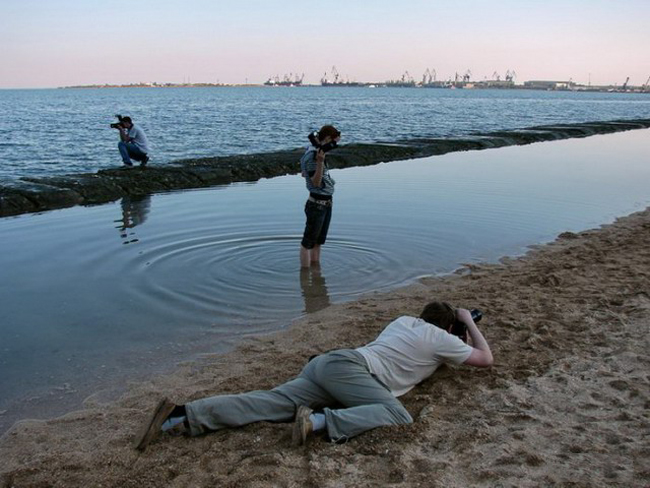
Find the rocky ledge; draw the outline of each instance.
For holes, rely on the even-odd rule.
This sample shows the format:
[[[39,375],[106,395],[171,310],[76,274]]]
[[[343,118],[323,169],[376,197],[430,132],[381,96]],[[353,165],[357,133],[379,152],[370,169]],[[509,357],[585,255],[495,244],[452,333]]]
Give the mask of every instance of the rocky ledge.
[[[0,187],[0,217],[29,213],[80,205],[91,205],[109,202],[128,195],[140,195],[166,191],[207,187],[242,181],[250,181],[299,172],[299,159],[304,149],[296,149],[284,151],[246,155],[180,160],[165,165],[142,168],[121,168],[101,170],[93,174],[83,174],[36,178],[23,178]],[[341,168],[372,165],[381,162],[418,158],[458,151],[477,150],[588,136],[650,127],[650,118],[532,127],[523,129],[471,134],[458,137],[428,138],[398,141],[394,143],[354,144],[344,145],[328,155],[328,163],[331,168]]]

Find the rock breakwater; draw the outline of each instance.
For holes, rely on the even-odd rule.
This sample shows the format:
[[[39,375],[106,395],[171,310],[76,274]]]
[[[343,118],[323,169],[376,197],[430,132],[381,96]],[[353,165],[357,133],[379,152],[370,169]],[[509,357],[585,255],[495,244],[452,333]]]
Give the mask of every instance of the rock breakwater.
[[[300,169],[298,162],[303,152],[301,148],[277,152],[180,160],[164,165],[141,168],[120,168],[101,170],[96,173],[34,178],[22,178],[0,186],[0,217],[57,209],[78,205],[92,205],[110,202],[125,196],[140,195],[176,190],[200,188],[298,173]],[[390,143],[356,144],[344,145],[328,156],[328,162],[331,168],[341,168],[372,165],[377,163],[425,157],[459,151],[478,150],[539,142],[582,137],[650,127],[650,118],[530,127],[516,130],[476,133],[455,137],[410,139]]]

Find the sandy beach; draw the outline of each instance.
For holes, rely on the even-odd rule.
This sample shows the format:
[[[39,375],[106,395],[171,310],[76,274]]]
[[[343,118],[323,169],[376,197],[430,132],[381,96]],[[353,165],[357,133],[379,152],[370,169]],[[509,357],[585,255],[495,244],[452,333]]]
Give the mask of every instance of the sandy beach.
[[[650,389],[648,324],[650,320],[650,208],[594,230],[561,234],[554,243],[532,249],[523,257],[488,265],[467,265],[451,276],[428,279],[391,293],[368,296],[356,302],[331,306],[294,323],[287,332],[250,339],[231,353],[180,366],[175,373],[130,386],[126,395],[106,405],[91,397],[85,401],[85,409],[50,421],[22,421],[0,438],[0,485],[4,487],[57,486],[151,487],[170,486],[268,487],[475,486],[647,486],[650,478]],[[132,448],[135,433],[162,394],[180,403],[210,395],[268,388],[295,375],[310,355],[336,347],[359,346],[374,338],[389,321],[402,314],[417,314],[424,303],[436,297],[466,308],[477,307],[486,313],[480,326],[495,354],[495,365],[489,370],[444,367],[401,399],[416,420],[413,425],[377,429],[337,446],[318,438],[301,448],[290,448],[290,424],[262,423],[196,438],[162,437],[142,455]]]

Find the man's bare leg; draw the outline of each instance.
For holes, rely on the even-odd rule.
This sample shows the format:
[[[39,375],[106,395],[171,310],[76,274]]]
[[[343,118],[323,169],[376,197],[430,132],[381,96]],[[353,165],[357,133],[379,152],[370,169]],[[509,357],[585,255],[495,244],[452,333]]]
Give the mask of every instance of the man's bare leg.
[[[303,246],[301,244],[300,251],[300,260],[301,268],[309,268],[311,263],[311,251]]]
[[[310,253],[311,260],[311,264],[320,264],[321,245],[316,244]]]

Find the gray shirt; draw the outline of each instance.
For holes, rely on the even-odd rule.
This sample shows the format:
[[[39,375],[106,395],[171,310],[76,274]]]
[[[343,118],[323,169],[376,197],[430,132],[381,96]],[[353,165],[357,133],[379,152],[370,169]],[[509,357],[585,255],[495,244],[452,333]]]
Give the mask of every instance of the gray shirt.
[[[356,349],[366,359],[370,372],[389,388],[395,397],[403,395],[429,376],[444,362],[460,364],[467,360],[471,354],[472,348],[457,337],[419,318],[403,316],[395,320],[385,328],[375,341]]]
[[[324,162],[323,175],[320,186],[318,187],[314,186],[311,177],[316,173],[316,157],[317,149],[310,146],[300,160],[302,174],[306,181],[306,185],[309,192],[322,195],[333,195],[335,182],[329,173],[329,169],[326,162]]]
[[[128,136],[131,140],[129,141],[133,144],[144,153],[149,153],[150,149],[148,143],[147,137],[142,129],[134,124],[128,131]]]

